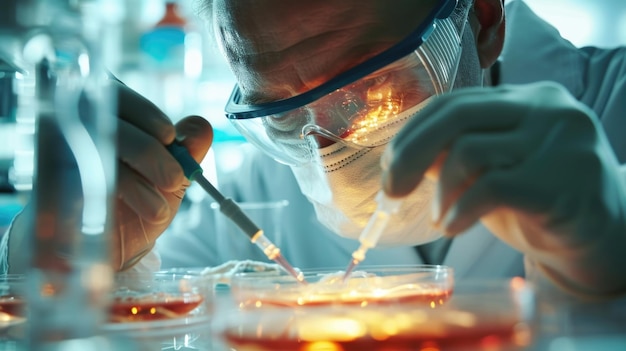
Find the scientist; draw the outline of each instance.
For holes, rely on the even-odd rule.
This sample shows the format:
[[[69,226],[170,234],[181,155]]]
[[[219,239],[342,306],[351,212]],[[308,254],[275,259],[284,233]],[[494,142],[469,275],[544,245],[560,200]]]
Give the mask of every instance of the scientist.
[[[474,224],[479,220],[493,235],[525,256],[528,269],[553,284],[576,294],[605,296],[625,292],[626,276],[620,268],[626,264],[626,180],[620,164],[626,162],[626,146],[619,126],[626,119],[624,101],[624,51],[575,50],[519,1],[511,2],[512,22],[524,23],[522,28],[507,30],[512,36],[504,42],[504,10],[501,0],[460,0],[453,10],[455,1],[400,1],[391,7],[382,0],[295,2],[233,2],[218,0],[206,3],[221,47],[239,83],[229,105],[229,115],[249,141],[276,159],[290,165],[300,190],[311,203],[319,220],[333,232],[355,240],[375,205],[374,196],[381,186],[388,195],[405,199],[390,231],[381,238],[380,245],[410,246],[433,241],[438,245],[418,251],[423,261],[448,263],[468,277],[481,274],[473,268],[499,266],[503,256],[494,253],[505,247]],[[178,136],[199,161],[211,144],[211,127],[199,117],[186,118],[174,127],[157,108],[125,87],[120,85],[120,209],[116,234],[116,268],[127,269],[145,255],[174,217],[188,183],[164,147]],[[282,247],[290,261],[312,248],[304,244]],[[319,233],[303,230],[310,219],[288,236],[292,243]],[[313,253],[321,266],[328,264],[325,247]],[[192,253],[207,231],[205,227],[187,247]],[[481,85],[534,82],[542,79],[557,82],[485,87]],[[487,244],[462,240],[467,229]],[[422,46],[420,40],[434,20],[438,24]],[[519,274],[513,269],[487,274],[493,277]],[[158,244],[165,257],[170,246]],[[488,71],[501,55],[503,63]],[[353,244],[340,261],[348,259]],[[199,260],[195,266],[210,264]],[[170,248],[181,252],[181,245]],[[447,239],[437,239],[444,232]]]
[[[239,129],[255,146],[290,166],[300,189],[311,203],[321,223],[337,234],[356,239],[375,205],[374,197],[381,185],[390,196],[406,198],[390,232],[381,237],[381,245],[405,246],[403,254],[418,256],[411,246],[435,239],[440,231],[431,229],[430,221],[450,239],[436,240],[437,245],[418,251],[421,260],[451,265],[462,277],[522,274],[519,256],[510,254],[502,241],[525,255],[530,272],[570,292],[589,295],[607,295],[625,292],[626,278],[619,267],[626,263],[622,252],[626,247],[626,173],[620,167],[626,160],[626,146],[623,135],[626,106],[620,97],[624,92],[624,50],[577,49],[559,37],[557,31],[535,16],[521,0],[508,5],[508,38],[504,41],[504,13],[501,0],[460,1],[455,11],[440,24],[422,46],[425,50],[403,56],[399,48],[408,46],[439,1],[395,2],[393,8],[381,1],[293,3],[245,3],[216,0],[207,4],[218,39],[237,79],[237,92],[227,108]],[[356,244],[338,249],[314,221],[301,214],[290,219],[281,248],[296,266],[342,265]],[[275,190],[295,189],[289,179],[277,165],[260,166],[240,173],[253,176],[256,195],[240,195],[237,200],[271,200]],[[191,252],[201,260],[200,242],[208,235],[204,224],[195,236],[184,234],[190,251],[184,251],[182,236],[165,235],[159,245],[165,259],[173,252]],[[355,128],[357,121],[367,123],[374,109],[380,129]],[[462,35],[458,68],[448,62],[455,62],[455,29]],[[453,82],[457,90],[430,98]],[[499,239],[489,238],[476,222],[480,221]],[[375,73],[372,61],[390,63]],[[442,71],[426,66],[426,62],[441,62]],[[554,82],[512,86],[503,83],[528,83],[546,80]],[[297,209],[301,201],[295,196],[287,197]],[[220,247],[204,250],[220,254]],[[499,56],[502,64],[492,67]],[[390,255],[388,262],[401,260]],[[304,255],[309,263],[298,261]]]

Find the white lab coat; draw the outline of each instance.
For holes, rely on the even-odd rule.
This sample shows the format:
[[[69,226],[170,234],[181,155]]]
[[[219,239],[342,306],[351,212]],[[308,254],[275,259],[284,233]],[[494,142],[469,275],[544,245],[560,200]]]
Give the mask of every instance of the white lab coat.
[[[608,135],[621,163],[626,162],[626,49],[602,50],[589,48],[577,49],[559,36],[558,31],[536,16],[521,0],[507,4],[506,44],[501,58],[500,83],[525,83],[549,79],[563,84],[573,95],[592,108],[602,120]],[[222,193],[240,202],[251,201],[288,200],[289,204],[284,215],[281,238],[276,238],[288,261],[299,268],[329,267],[345,267],[351,253],[357,246],[357,242],[342,238],[332,233],[317,221],[312,206],[301,193],[290,169],[273,161],[257,152],[250,151],[244,167],[236,173],[220,180]],[[188,211],[182,212],[170,230],[158,240],[157,247],[162,258],[163,267],[211,266],[235,259],[249,259],[264,260],[263,254],[242,236],[231,238],[238,244],[227,244],[213,229],[213,211],[210,207],[211,200],[207,197],[202,201],[193,203]],[[443,263],[454,268],[456,279],[489,277],[498,278],[524,275],[523,259],[521,254],[506,245],[492,235],[482,225],[478,224],[453,241]],[[369,251],[364,264],[410,264],[423,263],[413,246],[387,249],[374,249]]]

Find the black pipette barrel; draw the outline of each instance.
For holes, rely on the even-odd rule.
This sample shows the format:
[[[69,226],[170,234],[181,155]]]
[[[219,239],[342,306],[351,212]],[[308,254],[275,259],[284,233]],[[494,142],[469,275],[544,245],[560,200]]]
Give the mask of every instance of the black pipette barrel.
[[[276,262],[299,281],[305,283],[303,275],[297,272],[286,260],[275,246],[263,235],[262,231],[240,208],[232,199],[224,197],[202,174],[202,169],[189,153],[187,149],[176,141],[166,147],[168,150],[180,164],[183,169],[185,176],[191,181],[195,181],[219,204],[220,210],[226,216],[241,229],[246,235],[250,237],[251,241],[261,248],[268,257]],[[262,237],[264,241],[258,241]]]
[[[175,142],[167,146],[170,153],[178,160],[182,167],[185,175],[189,180],[197,182],[219,205],[220,211],[230,219],[238,226],[242,229],[244,233],[252,239],[260,230],[258,226],[252,222],[232,199],[224,197],[202,174],[202,170],[199,164],[193,159],[184,146],[177,142]]]

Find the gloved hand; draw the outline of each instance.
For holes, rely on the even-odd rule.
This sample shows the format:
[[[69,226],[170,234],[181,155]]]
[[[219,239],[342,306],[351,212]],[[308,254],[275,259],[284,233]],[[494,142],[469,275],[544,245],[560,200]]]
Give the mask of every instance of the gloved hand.
[[[119,121],[118,128],[118,184],[116,210],[116,220],[112,242],[112,267],[117,270],[126,270],[135,264],[153,248],[156,239],[171,222],[179,207],[186,188],[190,185],[177,161],[169,153],[164,146],[178,138],[189,151],[196,161],[202,160],[211,145],[213,133],[210,124],[201,117],[193,116],[183,119],[175,126],[155,105],[120,82],[110,81],[118,90]],[[24,234],[31,230],[34,216],[32,206],[28,205],[14,220],[10,228],[8,246],[8,265],[11,273],[23,273],[29,264],[22,253],[26,249],[30,249],[27,245]]]
[[[118,132],[118,152],[119,158],[118,173],[117,219],[113,244],[113,265],[115,269],[124,270],[131,267],[152,249],[157,238],[171,222],[179,207],[185,190],[191,184],[185,177],[179,164],[164,147],[177,139],[187,148],[194,159],[199,162],[204,158],[212,142],[213,133],[210,124],[203,118],[196,116],[186,117],[175,126],[155,105],[123,84],[116,81],[118,92],[119,119]]]
[[[411,192],[425,175],[438,179],[437,194],[433,204],[434,222],[450,236],[459,234],[480,219],[496,236],[525,254],[556,284],[572,292],[589,296],[626,292],[626,254],[626,181],[602,128],[593,112],[574,99],[566,90],[553,83],[537,83],[532,85],[463,89],[437,98],[408,123],[392,142],[383,157],[383,188],[392,197],[401,197]]]

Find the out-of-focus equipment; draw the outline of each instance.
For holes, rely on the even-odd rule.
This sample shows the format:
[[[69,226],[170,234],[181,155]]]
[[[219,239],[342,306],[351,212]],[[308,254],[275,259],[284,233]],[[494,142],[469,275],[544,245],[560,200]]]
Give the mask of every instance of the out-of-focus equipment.
[[[184,10],[183,2],[179,0],[166,0],[164,6],[164,13],[158,22],[143,32],[139,38],[139,60],[137,70],[141,72],[136,83],[141,93],[158,106],[169,116],[183,116],[193,112],[196,103],[197,89],[203,68],[203,40],[196,24]],[[129,77],[131,82],[136,79]]]
[[[109,249],[116,179],[116,135],[117,119],[113,112],[115,104],[108,88],[106,72],[100,59],[102,45],[106,43],[107,14],[117,1],[81,0],[4,0],[0,18],[0,61],[15,69],[11,76],[15,111],[15,122],[18,138],[14,145],[15,154],[9,183],[18,190],[31,190],[29,204],[21,214],[28,225],[12,232],[8,242],[21,242],[24,249],[12,253],[28,273],[24,292],[28,305],[27,332],[23,342],[25,350],[67,350],[70,342],[82,349],[96,349],[100,324],[105,320],[106,301],[112,278]]]

